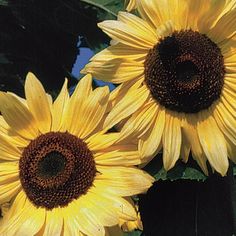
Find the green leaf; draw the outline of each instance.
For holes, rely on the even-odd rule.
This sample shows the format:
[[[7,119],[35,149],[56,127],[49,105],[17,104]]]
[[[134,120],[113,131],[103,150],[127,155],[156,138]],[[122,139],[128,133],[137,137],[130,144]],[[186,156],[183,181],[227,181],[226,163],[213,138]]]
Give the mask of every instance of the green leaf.
[[[143,231],[136,230],[134,231],[130,232],[126,232],[125,231],[124,236],[143,236],[145,235],[141,232]]]
[[[193,180],[204,181],[208,178],[207,177],[199,168],[195,162],[191,158],[190,161],[186,164],[185,165],[182,161],[176,163],[175,167],[173,168],[169,171],[168,172],[163,168],[162,157],[161,155],[157,155],[147,166],[145,166],[144,170],[148,172],[151,175],[157,180],[170,180],[172,181],[180,179],[186,179]]]
[[[102,20],[109,19],[114,19],[116,18],[118,13],[120,10],[124,10],[124,1],[122,0],[82,0],[80,1],[88,4],[96,8],[98,12],[98,19]]]
[[[8,6],[8,1],[6,0],[0,0],[0,6]]]

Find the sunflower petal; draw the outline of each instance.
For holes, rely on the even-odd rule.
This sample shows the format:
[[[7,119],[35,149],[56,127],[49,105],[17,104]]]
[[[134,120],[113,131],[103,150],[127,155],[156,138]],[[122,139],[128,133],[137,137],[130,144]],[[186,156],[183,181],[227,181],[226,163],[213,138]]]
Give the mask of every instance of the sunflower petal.
[[[14,129],[18,134],[27,139],[35,139],[38,135],[38,129],[34,118],[30,112],[23,103],[21,103],[18,99],[13,96],[9,94],[3,93],[1,93],[0,98],[0,109],[4,118],[10,127]]]
[[[121,196],[130,196],[141,193],[146,192],[149,187],[151,186],[154,179],[149,175],[143,171],[136,168],[122,167],[118,167],[108,168],[110,167],[97,166],[97,170],[102,174],[97,176],[95,182],[94,180],[94,185],[98,187],[99,187],[103,186],[104,190],[110,192],[111,194],[115,194]]]
[[[173,167],[180,156],[181,140],[181,131],[180,124],[181,122],[179,117],[176,113],[172,112],[167,112],[166,115],[165,128],[163,134],[162,141],[163,139],[163,164],[165,169],[168,170],[172,168]]]
[[[52,126],[51,130],[54,131],[58,131],[60,130],[62,125],[64,114],[66,107],[67,104],[69,99],[69,96],[67,88],[67,79],[66,79],[60,93],[57,98],[53,104],[52,109]]]
[[[25,85],[25,93],[27,101],[28,106],[38,124],[38,128],[42,133],[46,133],[50,131],[51,125],[51,114],[50,105],[46,94],[44,89],[42,85],[36,77],[32,73],[28,73],[26,78]],[[42,109],[43,107],[43,111],[42,113]]]
[[[81,109],[79,110],[75,110],[75,112],[78,112],[80,116],[78,120],[73,124],[71,124],[69,131],[73,134],[81,138],[84,138],[92,134],[92,133],[96,128],[97,127],[104,116],[107,107],[109,96],[109,89],[106,85],[105,87],[96,88],[95,90],[91,92],[90,96],[85,100],[83,105]]]
[[[112,146],[100,151],[95,153],[94,156],[96,164],[100,165],[111,166],[116,166],[120,165],[125,166],[137,165],[140,164],[140,156],[136,145],[126,144],[122,144],[120,145],[112,145]]]
[[[80,113],[77,111],[80,111],[83,105],[84,100],[86,100],[89,96],[91,92],[92,88],[92,76],[89,74],[88,74],[81,79],[77,85],[69,101],[69,103],[65,112],[65,119],[63,125],[63,126],[65,130],[70,130],[75,123],[80,119]]]
[[[57,235],[61,235],[62,228],[63,222],[62,212],[59,208],[55,208],[50,211],[47,211],[46,214],[46,220],[44,232],[43,236]]]
[[[116,124],[133,113],[140,107],[141,107],[147,98],[149,94],[149,93],[145,86],[142,86],[141,88],[134,90],[132,90],[128,93],[127,94],[125,98],[121,99],[108,115],[104,123],[104,128],[109,129],[111,128]]]
[[[199,115],[200,121],[197,125],[197,130],[200,142],[205,153],[209,161],[213,168],[223,176],[225,175],[228,169],[229,164],[227,156],[227,149],[225,139],[223,135],[219,129],[213,117],[206,112],[200,112]]]
[[[100,23],[98,25],[101,29],[113,39],[126,45],[130,46],[134,48],[145,49],[152,48],[156,43],[156,39],[152,34],[152,29],[147,35],[147,29],[151,28],[149,27],[147,23],[138,17],[134,16],[133,16],[140,24],[140,28],[136,28],[131,24],[132,25],[119,21],[111,20],[107,20]],[[146,25],[147,28],[143,27]]]
[[[156,153],[160,150],[161,146],[161,141],[165,125],[165,110],[161,108],[160,108],[157,115],[156,114],[155,120],[153,123],[153,125],[149,132],[147,132],[144,136],[140,138],[139,143],[139,149],[141,154],[142,162],[147,162],[152,158],[154,157]]]

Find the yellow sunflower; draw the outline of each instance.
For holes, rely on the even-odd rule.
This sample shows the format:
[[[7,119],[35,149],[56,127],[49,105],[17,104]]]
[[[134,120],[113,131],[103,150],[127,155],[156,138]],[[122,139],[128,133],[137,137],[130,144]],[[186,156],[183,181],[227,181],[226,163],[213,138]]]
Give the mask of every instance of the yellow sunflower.
[[[99,23],[99,27],[113,39],[116,43],[94,56],[82,72],[91,73],[99,79],[121,84],[115,92],[117,97],[117,103],[123,99],[123,113],[132,111],[133,113],[123,130],[124,134],[133,132],[139,135],[139,148],[144,162],[150,161],[162,148],[164,168],[168,170],[173,167],[179,158],[187,162],[190,150],[194,158],[207,175],[207,159],[213,169],[222,175],[226,174],[229,165],[228,156],[236,163],[236,33],[236,14],[235,1],[229,0],[143,0],[136,3],[141,18],[126,12],[120,12],[117,21],[106,21]],[[106,124],[113,125],[124,118],[114,110],[109,115],[114,119],[108,120]]]
[[[42,86],[33,74],[29,73],[26,78],[25,87],[26,100],[9,93],[0,93],[0,108],[2,115],[0,119],[0,204],[11,202],[10,208],[1,221],[0,230],[0,235],[45,235],[82,235],[97,236],[109,235],[109,227],[118,225],[120,220],[131,221],[137,220],[137,215],[134,206],[127,201],[125,197],[144,192],[150,187],[153,179],[147,174],[133,166],[140,163],[139,153],[135,145],[128,142],[117,142],[120,133],[107,133],[102,129],[109,103],[109,87],[103,87],[92,90],[91,85],[91,75],[85,76],[78,84],[71,98],[67,90],[67,82],[66,80],[61,91],[54,103],[50,96],[46,94]]]

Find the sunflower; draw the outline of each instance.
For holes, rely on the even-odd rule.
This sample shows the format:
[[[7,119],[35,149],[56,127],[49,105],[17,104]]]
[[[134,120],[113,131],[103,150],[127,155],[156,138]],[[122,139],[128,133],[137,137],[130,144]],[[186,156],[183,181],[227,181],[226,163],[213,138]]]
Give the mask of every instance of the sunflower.
[[[26,100],[11,93],[0,93],[0,108],[2,115],[0,119],[0,204],[11,202],[10,208],[1,221],[0,235],[84,235],[99,236],[108,235],[109,227],[118,225],[120,220],[131,221],[137,220],[137,214],[133,205],[126,200],[127,196],[144,192],[150,187],[153,180],[149,175],[133,166],[140,163],[139,153],[135,145],[126,141],[117,142],[120,133],[105,133],[106,129],[102,129],[109,103],[109,90],[107,86],[92,90],[91,85],[92,80],[90,75],[85,76],[78,84],[72,96],[68,95],[66,80],[61,91],[54,103],[50,96],[46,94],[42,86],[33,74],[29,73],[26,78],[25,87]]]
[[[196,1],[190,0],[144,0],[136,2],[140,17],[126,12],[119,12],[117,21],[110,20],[99,23],[99,27],[113,39],[116,43],[94,56],[81,72],[91,73],[97,78],[103,80],[122,84],[116,89],[117,103],[123,99],[123,112],[133,112],[129,120],[124,126],[123,132],[136,133],[139,137],[139,148],[143,162],[148,162],[162,149],[164,169],[168,170],[173,167],[179,158],[187,162],[190,151],[204,172],[208,174],[207,162],[208,160],[212,168],[224,176],[227,171],[229,163],[228,158],[236,162],[236,53],[236,2],[229,0],[200,0]],[[114,110],[109,115],[114,119],[106,121],[111,125],[124,118]]]

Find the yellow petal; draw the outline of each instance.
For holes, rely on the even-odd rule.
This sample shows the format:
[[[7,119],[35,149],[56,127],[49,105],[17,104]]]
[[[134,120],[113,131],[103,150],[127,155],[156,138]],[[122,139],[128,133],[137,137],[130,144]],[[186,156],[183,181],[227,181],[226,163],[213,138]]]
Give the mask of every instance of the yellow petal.
[[[103,191],[105,190],[101,188],[101,189],[94,187],[95,188],[90,188],[92,189],[88,190],[96,195],[98,195],[98,194],[105,199],[107,199],[114,209],[115,209],[117,215],[118,214],[120,218],[120,219],[125,220],[123,221],[136,220],[137,218],[137,216],[136,211],[133,205],[125,198],[114,195],[109,192]]]
[[[97,151],[108,148],[109,147],[118,140],[119,136],[119,133],[110,133],[104,134],[100,133],[96,133],[96,134],[90,137],[86,140],[85,140],[87,144],[89,149],[94,152]]]
[[[11,183],[1,184],[0,193],[0,204],[7,202],[10,202],[12,198],[14,198],[20,190],[21,188],[21,184],[19,180],[15,181]]]
[[[112,145],[112,146],[100,151],[95,153],[94,157],[96,164],[100,165],[111,166],[121,166],[119,165],[127,166],[131,166],[140,164],[140,156],[138,151],[137,150],[137,145],[127,144],[122,144],[120,145]]]
[[[115,83],[121,83],[138,78],[143,75],[144,71],[144,67],[142,62],[135,61],[121,58],[118,58],[114,56],[114,58],[110,60],[103,61],[97,60],[95,60],[87,64],[85,68],[80,72],[83,73],[90,73],[95,77],[104,81]],[[131,53],[135,53],[135,50],[134,52]],[[126,72],[129,71],[129,73]]]
[[[27,101],[28,106],[38,124],[38,128],[42,133],[46,133],[50,131],[51,125],[51,116],[50,105],[44,89],[42,85],[38,79],[31,73],[28,73],[25,83],[25,93]]]
[[[140,18],[134,15],[127,12],[119,12],[118,14],[118,18],[117,20],[122,22],[130,26],[132,26],[132,28],[137,30],[138,31],[142,32],[143,37],[145,37],[145,35],[148,35],[148,39],[151,41],[152,45],[155,45],[157,41],[157,35],[155,31],[147,22]]]
[[[16,232],[24,221],[27,219],[29,212],[27,208],[28,205],[26,204],[28,203],[27,198],[24,192],[22,191],[20,191],[13,203],[11,207],[7,213],[4,217],[1,223],[0,231],[0,235],[17,235]]]
[[[11,144],[7,138],[1,135],[0,136],[0,144],[1,142],[0,149],[0,160],[17,161],[20,159],[21,153],[21,152],[15,145]]]
[[[74,219],[74,223],[76,223],[81,231],[85,234],[88,235],[104,236],[105,232],[105,230],[103,226],[99,221],[99,217],[98,219],[90,210],[86,208],[86,202],[87,204],[86,198],[79,198],[79,199],[78,203],[77,201],[72,202],[70,208],[69,207],[68,212]]]
[[[182,143],[181,137],[181,133],[180,124],[181,122],[179,117],[177,113],[171,112],[167,112],[166,115],[165,128],[163,134],[162,141],[163,139],[163,164],[165,169],[168,170],[172,168],[174,166],[180,155],[181,141]]]
[[[140,137],[148,131],[153,123],[156,117],[158,109],[158,105],[154,102],[149,102],[147,103],[146,103],[132,115],[124,125],[121,131],[121,140],[123,135],[123,137],[125,137],[132,136],[129,138],[134,137]]]
[[[29,143],[31,141],[20,136],[10,127],[9,126],[4,119],[3,116],[0,116],[0,137],[1,135],[5,138],[12,144],[17,147],[27,147]]]
[[[184,139],[186,139],[188,144],[190,144],[191,150],[193,157],[206,175],[208,175],[208,171],[206,163],[207,159],[205,154],[200,143],[197,131],[197,117],[194,115],[187,115],[186,120],[183,120],[182,123],[182,131]]]
[[[77,85],[69,101],[69,103],[65,112],[65,118],[63,126],[66,130],[70,130],[74,123],[75,124],[80,118],[80,113],[77,111],[80,111],[82,107],[84,102],[89,96],[91,92],[92,88],[91,83],[92,85],[92,76],[89,74],[88,74],[81,79]]]
[[[234,33],[235,35],[236,14],[236,9],[232,9],[232,10],[228,12],[220,18],[214,27],[208,32],[208,36],[213,39],[215,43],[218,43],[226,39],[231,37]],[[223,29],[225,30],[222,30]]]
[[[45,227],[44,231],[43,236],[50,236],[57,235],[61,235],[62,228],[63,222],[63,211],[59,208],[55,208],[51,210],[46,212],[46,220]]]
[[[65,109],[69,99],[69,96],[67,88],[67,79],[66,79],[60,93],[57,98],[53,104],[52,109],[52,126],[51,130],[54,131],[59,131],[61,128],[64,116]]]
[[[99,166],[97,164],[97,170],[102,174],[97,176],[96,175],[96,179],[93,184],[97,187],[103,187],[104,191],[108,191],[112,194],[116,194],[120,196],[131,196],[137,194],[146,192],[151,185],[154,180],[152,177],[143,171],[136,168],[124,167],[112,167],[114,168]]]
[[[1,163],[0,161],[0,184],[5,184],[13,182],[18,180],[19,178],[19,173],[18,162],[5,162]]]
[[[0,98],[0,109],[4,118],[10,127],[14,129],[18,134],[27,139],[35,139],[38,135],[38,129],[34,118],[25,105],[22,104],[18,99],[13,96],[9,94],[3,93],[1,93]]]
[[[236,145],[236,121],[235,119],[226,108],[223,103],[219,103],[215,108],[213,111],[213,114],[218,126],[221,130],[231,141],[233,143]]]
[[[69,131],[70,132],[75,135],[83,139],[89,135],[91,135],[98,125],[103,118],[107,107],[109,96],[109,90],[108,85],[104,87],[96,88],[95,90],[91,92],[90,96],[86,99],[85,98],[84,103],[81,109],[79,110],[78,111],[76,106],[74,112],[78,112],[79,118],[76,122],[71,124]]]
[[[199,16],[198,21],[198,26],[199,32],[207,34],[214,24],[219,16],[222,12],[225,6],[226,2],[226,0],[213,0],[209,1],[204,1],[200,3],[204,6],[205,10],[204,14],[201,15],[203,16]]]
[[[142,25],[146,24],[143,20],[139,18],[134,16],[137,20],[138,22],[142,22],[142,24],[140,24],[140,28],[138,29],[131,24],[131,25],[120,21],[108,20],[98,24],[99,27],[107,34],[113,39],[124,44],[135,48],[144,49],[152,48],[156,43],[156,40],[152,35],[153,30],[149,32],[149,35],[147,29]],[[151,27],[147,27],[148,29]],[[150,38],[148,37],[151,36]]]
[[[135,90],[131,90],[124,98],[120,100],[117,104],[112,110],[107,117],[104,123],[104,128],[109,129],[119,122],[133,113],[140,107],[141,107],[147,98],[149,94],[149,92],[144,85],[140,88]]]
[[[219,129],[213,117],[207,112],[200,112],[199,115],[200,120],[198,124],[197,125],[197,130],[200,142],[205,153],[212,167],[223,176],[226,174],[229,165],[227,155],[227,149],[225,139],[223,135]]]
[[[142,162],[147,162],[155,156],[160,149],[161,147],[161,141],[165,124],[165,110],[161,108],[160,108],[158,112],[158,114],[156,114],[155,120],[154,120],[150,129],[144,136],[140,138],[139,143],[139,148],[142,160]]]
[[[90,191],[86,196],[86,208],[90,210],[99,220],[103,226],[111,226],[115,225],[119,223],[119,218],[115,208],[113,207],[112,203],[109,199],[104,197],[105,196],[100,196],[100,193],[98,192],[94,193]],[[80,202],[77,203],[80,204]]]
[[[37,208],[27,200],[28,201],[27,208],[28,212],[30,212],[30,214],[24,213],[27,214],[27,217],[22,223],[17,231],[17,235],[31,236],[36,234],[39,232],[43,225],[45,221],[45,216],[46,212],[45,208]]]

